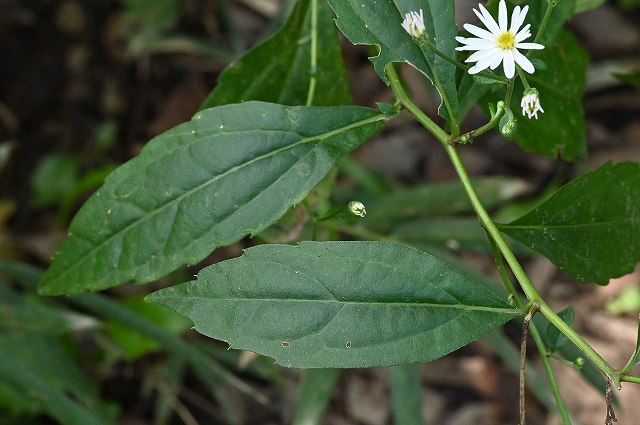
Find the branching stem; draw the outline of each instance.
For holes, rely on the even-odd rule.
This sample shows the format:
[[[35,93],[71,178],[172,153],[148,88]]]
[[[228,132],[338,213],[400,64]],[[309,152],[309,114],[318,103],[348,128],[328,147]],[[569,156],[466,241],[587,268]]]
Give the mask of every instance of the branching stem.
[[[549,307],[537,291],[480,200],[472,184],[455,146],[449,143],[450,136],[417,107],[407,95],[393,66],[389,65],[386,70],[394,93],[402,105],[406,107],[427,130],[440,141],[447,153],[474,209],[482,225],[496,245],[511,269],[527,298],[532,303],[537,302],[540,307],[540,311],[547,319],[553,325],[571,341],[597,367],[619,388],[621,374],[617,371],[596,351]]]

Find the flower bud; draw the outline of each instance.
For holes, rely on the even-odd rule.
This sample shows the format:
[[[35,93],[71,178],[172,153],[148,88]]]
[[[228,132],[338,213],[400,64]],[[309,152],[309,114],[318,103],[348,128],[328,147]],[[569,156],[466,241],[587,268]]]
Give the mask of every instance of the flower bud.
[[[504,137],[508,139],[512,138],[515,134],[517,130],[517,120],[509,108],[506,108],[503,116],[500,120],[499,124],[500,132]]]
[[[365,207],[363,203],[359,201],[350,201],[348,205],[348,209],[351,214],[361,217],[363,217],[366,215],[366,211]]]

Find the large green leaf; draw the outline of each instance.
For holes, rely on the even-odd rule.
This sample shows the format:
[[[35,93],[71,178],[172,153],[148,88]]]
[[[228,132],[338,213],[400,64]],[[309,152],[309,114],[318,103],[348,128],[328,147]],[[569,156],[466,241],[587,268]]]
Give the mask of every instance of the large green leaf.
[[[283,27],[269,39],[254,48],[228,66],[220,76],[216,87],[203,104],[202,109],[224,104],[245,102],[249,100],[258,100],[290,105],[302,105],[306,104],[311,75],[311,19],[312,5],[310,0],[300,0]],[[316,69],[314,73],[316,84],[313,104],[317,106],[326,106],[352,103],[348,87],[348,80],[341,54],[339,42],[333,22],[333,14],[325,0],[320,0],[318,4],[317,46]]]
[[[377,131],[388,118],[380,112],[360,107],[291,107],[259,102],[248,102],[208,109],[195,115],[192,120],[162,134],[147,144],[139,156],[115,170],[106,180],[105,185],[90,198],[71,223],[68,237],[60,248],[40,285],[42,294],[70,294],[111,287],[130,280],[143,283],[156,279],[184,264],[195,264],[217,247],[234,243],[246,235],[255,234],[274,222],[289,208],[300,201],[343,155],[353,150]]]
[[[451,57],[455,57],[456,35],[454,0],[328,0],[337,15],[336,23],[338,27],[352,43],[379,46],[379,55],[370,58],[378,75],[387,83],[384,69],[389,62],[406,62],[413,66],[430,79],[438,91],[442,100],[440,114],[447,119],[450,125],[456,129],[459,125],[457,97],[455,82],[456,66],[434,54],[429,48],[419,46],[401,26],[405,14],[411,11],[423,10],[425,27],[430,39],[438,49]]]
[[[442,356],[482,336],[520,313],[489,289],[429,254],[398,244],[379,242],[302,242],[298,246],[276,245],[263,245],[246,250],[244,256],[208,267],[199,273],[198,280],[178,285],[152,293],[146,299],[172,309],[192,319],[198,332],[227,342],[234,348],[249,350],[275,358],[277,363],[291,367],[369,367],[428,361]]]
[[[508,224],[500,225],[500,230],[544,255],[561,268],[579,280],[605,284],[610,279],[633,271],[640,258],[640,181],[640,164],[626,162],[617,164],[607,163],[595,170],[581,176],[562,187],[544,202],[526,215]]]

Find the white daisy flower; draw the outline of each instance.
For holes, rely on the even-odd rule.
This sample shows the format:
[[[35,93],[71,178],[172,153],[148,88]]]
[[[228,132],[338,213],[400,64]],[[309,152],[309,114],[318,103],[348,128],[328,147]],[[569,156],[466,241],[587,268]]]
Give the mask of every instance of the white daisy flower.
[[[515,64],[519,65],[527,73],[532,74],[535,69],[532,63],[517,49],[544,49],[543,45],[536,43],[522,43],[531,36],[530,23],[521,28],[529,8],[525,6],[521,9],[519,5],[514,8],[511,18],[511,25],[508,27],[508,14],[505,1],[501,0],[499,4],[498,23],[494,19],[483,5],[479,4],[480,11],[472,9],[488,30],[469,24],[464,25],[465,30],[478,37],[456,37],[457,41],[463,44],[455,50],[471,50],[475,51],[465,62],[476,62],[469,70],[469,74],[476,74],[488,68],[493,70],[503,63],[505,76],[511,79],[515,74]]]
[[[530,120],[533,116],[536,120],[538,117],[537,115],[538,111],[545,112],[541,106],[538,91],[534,88],[530,88],[524,92],[523,97],[521,101],[522,113],[523,117],[525,114]]]
[[[425,30],[423,11],[421,8],[418,12],[412,11],[406,14],[404,19],[402,23],[402,26],[412,37],[417,38],[421,37],[424,34]]]

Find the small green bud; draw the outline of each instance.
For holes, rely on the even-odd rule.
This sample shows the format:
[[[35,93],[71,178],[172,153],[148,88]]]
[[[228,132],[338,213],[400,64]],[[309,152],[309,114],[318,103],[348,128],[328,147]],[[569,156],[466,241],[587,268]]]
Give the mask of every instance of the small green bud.
[[[504,137],[508,139],[512,138],[515,134],[517,130],[517,120],[509,108],[506,108],[503,116],[500,120],[499,124],[500,132]]]
[[[349,202],[348,207],[349,212],[356,216],[363,217],[366,215],[366,211],[365,207],[363,203],[359,201],[353,201]]]
[[[577,357],[573,362],[573,366],[578,370],[580,370],[583,366],[585,362],[585,361],[583,357]]]

